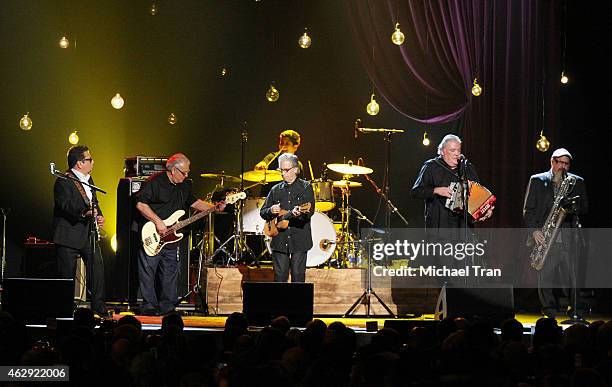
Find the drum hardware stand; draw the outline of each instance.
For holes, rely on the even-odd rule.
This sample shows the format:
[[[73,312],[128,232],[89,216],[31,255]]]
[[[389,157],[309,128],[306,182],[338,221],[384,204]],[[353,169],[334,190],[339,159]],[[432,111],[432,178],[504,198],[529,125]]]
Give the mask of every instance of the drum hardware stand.
[[[372,259],[370,259],[371,251],[371,243],[377,240],[381,240],[381,238],[371,238],[367,239],[361,239],[357,241],[360,243],[367,242],[368,246],[368,251],[367,282],[366,288],[362,294],[355,302],[345,313],[342,317],[349,317],[355,310],[359,304],[364,303],[366,306],[366,312],[365,317],[368,318],[371,316],[371,299],[373,295],[376,298],[381,306],[387,311],[389,316],[393,318],[397,317],[379,296],[375,292],[372,288],[372,269],[371,265]]]
[[[203,266],[204,248],[204,243],[205,237],[203,234],[203,237],[196,247],[196,249],[199,244],[200,246],[198,258],[198,272],[195,283],[191,287],[191,288],[186,294],[179,298],[175,305],[177,307],[184,301],[188,299],[192,294],[197,294],[200,300],[201,304],[201,308],[200,312],[207,317],[209,314],[209,309],[206,300],[201,291],[201,275]],[[191,243],[191,234],[189,238]],[[188,249],[189,252],[192,249]],[[190,255],[188,253],[188,258]]]

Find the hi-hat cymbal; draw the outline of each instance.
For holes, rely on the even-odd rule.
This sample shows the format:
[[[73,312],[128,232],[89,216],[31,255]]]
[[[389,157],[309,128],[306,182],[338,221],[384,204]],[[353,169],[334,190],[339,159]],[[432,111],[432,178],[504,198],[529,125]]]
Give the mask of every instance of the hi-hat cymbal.
[[[340,180],[338,181],[334,181],[333,184],[334,187],[345,188],[352,188],[361,187],[363,184],[360,182],[353,181],[347,180]]]
[[[282,176],[280,171],[272,170],[255,170],[251,171],[246,171],[243,175],[244,181],[257,182],[277,182],[282,180]]]
[[[232,176],[231,175],[227,175],[223,173],[202,173],[200,176],[204,178],[207,178],[219,180],[224,180],[227,182],[238,183],[242,180],[238,177]]]
[[[327,164],[327,168],[333,171],[344,174],[350,175],[371,174],[373,171],[373,169],[366,167],[357,165],[353,165],[350,161],[348,164]]]

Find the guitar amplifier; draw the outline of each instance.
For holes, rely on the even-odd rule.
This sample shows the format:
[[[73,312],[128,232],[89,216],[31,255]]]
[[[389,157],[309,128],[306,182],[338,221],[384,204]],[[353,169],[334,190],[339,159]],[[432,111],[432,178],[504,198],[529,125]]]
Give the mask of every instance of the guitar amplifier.
[[[167,157],[136,156],[135,156],[124,159],[124,169],[125,177],[149,176],[159,172],[165,171],[167,158]]]

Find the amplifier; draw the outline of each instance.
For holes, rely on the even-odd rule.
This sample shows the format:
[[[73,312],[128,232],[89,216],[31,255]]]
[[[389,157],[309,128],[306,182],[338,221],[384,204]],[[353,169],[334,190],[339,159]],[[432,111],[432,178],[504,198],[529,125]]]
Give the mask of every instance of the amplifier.
[[[159,172],[165,171],[167,157],[134,156],[132,157],[125,158],[124,163],[124,172],[126,177],[149,176]]]

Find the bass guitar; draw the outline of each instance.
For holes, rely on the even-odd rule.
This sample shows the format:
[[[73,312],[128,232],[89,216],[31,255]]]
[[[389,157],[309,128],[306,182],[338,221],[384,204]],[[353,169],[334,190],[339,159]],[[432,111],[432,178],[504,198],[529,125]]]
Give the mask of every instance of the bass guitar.
[[[185,214],[185,210],[177,210],[170,216],[163,221],[168,228],[163,234],[158,234],[155,224],[151,221],[147,222],[143,227],[141,235],[144,251],[149,256],[156,256],[166,244],[174,243],[180,241],[183,237],[183,233],[177,233],[177,231],[202,218],[210,213],[219,210],[223,203],[228,204],[233,204],[242,199],[246,198],[245,191],[226,195],[225,200],[217,204],[209,210],[200,212],[187,219],[180,221],[178,220]]]

